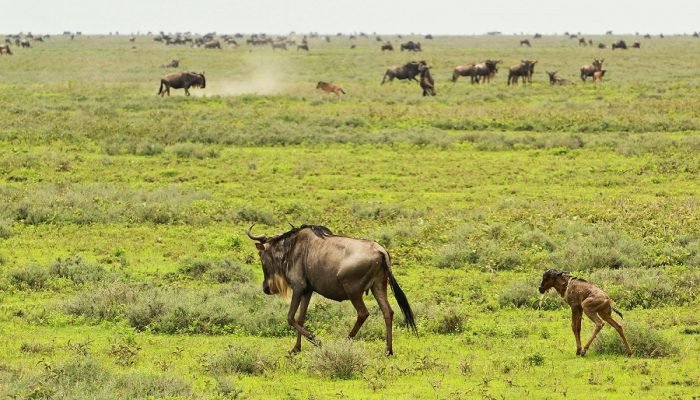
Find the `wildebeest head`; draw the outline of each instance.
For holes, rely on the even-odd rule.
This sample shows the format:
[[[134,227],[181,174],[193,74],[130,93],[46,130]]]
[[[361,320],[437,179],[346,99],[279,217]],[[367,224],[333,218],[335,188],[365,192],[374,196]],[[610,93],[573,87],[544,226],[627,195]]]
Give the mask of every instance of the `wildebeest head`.
[[[549,269],[543,274],[543,278],[541,283],[539,287],[539,293],[543,294],[552,287],[554,286],[558,279],[566,274],[566,272],[555,270],[557,269]]]
[[[263,292],[268,295],[273,294],[279,294],[285,297],[288,291],[288,286],[285,278],[281,272],[283,267],[284,255],[284,241],[276,240],[278,237],[269,238],[264,235],[254,236],[251,233],[254,224],[245,231],[249,238],[256,241],[255,245],[259,253],[263,270]]]

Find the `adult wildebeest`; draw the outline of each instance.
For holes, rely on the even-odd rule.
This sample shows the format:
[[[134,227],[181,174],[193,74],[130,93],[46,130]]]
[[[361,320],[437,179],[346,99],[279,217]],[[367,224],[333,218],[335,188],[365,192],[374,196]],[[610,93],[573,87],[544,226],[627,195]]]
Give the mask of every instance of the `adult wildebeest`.
[[[618,49],[624,49],[626,50],[628,48],[626,43],[624,40],[620,40],[617,42],[612,44],[612,46],[611,46],[613,50]]]
[[[580,46],[585,46],[583,47],[587,46],[587,42],[586,42],[585,38],[580,38],[578,44]]]
[[[435,88],[434,81],[430,73],[430,67],[426,66],[420,66],[420,79],[419,84],[423,90],[422,95],[425,96],[435,96],[436,92]]]
[[[534,73],[534,67],[538,60],[521,60],[520,64],[512,66],[509,70],[509,72],[507,84],[509,85],[513,84],[513,85],[517,84],[518,78],[522,78],[523,83],[532,83],[532,76]]]
[[[557,71],[552,72],[546,71],[549,77],[550,84],[553,85],[561,85],[572,84],[574,83],[570,81],[556,76],[557,72]]]
[[[172,59],[170,63],[161,65],[162,68],[178,68],[179,66],[179,59]]]
[[[520,46],[526,45],[527,47],[531,47],[531,44],[529,40],[527,39],[523,40],[520,41]]]
[[[612,305],[611,299],[604,291],[592,284],[582,279],[572,276],[567,272],[558,271],[553,268],[545,272],[539,288],[541,295],[554,286],[557,292],[572,309],[572,325],[577,347],[576,355],[584,356],[595,338],[604,325],[603,320],[609,323],[620,335],[627,350],[627,355],[631,356],[633,352],[626,339],[622,326],[612,318],[611,313],[616,312],[622,319],[622,313]],[[581,328],[581,320],[584,312],[596,325],[595,329],[590,339],[582,348],[580,336]]]
[[[603,43],[599,43],[598,46],[599,49],[605,49],[606,47],[607,46]]]
[[[271,43],[271,44],[273,51],[277,49],[285,50],[285,51],[287,50],[287,46],[285,42],[281,42],[273,43],[275,42]]]
[[[30,41],[27,39],[25,39],[20,41],[19,45],[24,48],[30,48],[31,46]]]
[[[637,49],[641,48],[641,43],[639,41],[635,41],[632,46],[632,48],[637,48]]]
[[[595,59],[592,64],[586,65],[581,66],[580,71],[580,75],[581,79],[585,82],[588,77],[593,77],[594,73],[601,70],[603,65],[604,59]]]
[[[388,41],[381,45],[381,51],[393,51],[394,49],[392,43]]]
[[[387,69],[383,77],[381,84],[384,84],[387,78],[391,83],[395,78],[401,80],[405,79],[419,81],[415,78],[420,72],[421,66],[427,66],[426,61],[412,61],[403,65],[391,67]]]
[[[209,49],[221,49],[221,45],[219,40],[211,40],[213,41],[204,42],[203,47]]]
[[[475,75],[474,73],[476,64],[465,64],[463,65],[459,65],[454,68],[453,73],[451,81],[455,83],[460,76],[470,76],[473,84],[474,83]]]
[[[13,55],[11,48],[9,44],[3,44],[1,45],[0,46],[0,55],[4,54]]]
[[[297,46],[297,51],[302,50],[309,51],[309,48],[307,43],[305,42]]]
[[[474,68],[471,83],[479,83],[480,81],[483,83],[489,82],[495,75],[498,71],[497,64],[501,62],[501,60],[486,60],[481,63],[475,64]]]
[[[344,90],[339,86],[329,83],[321,81],[320,80],[317,84],[316,88],[324,91],[330,93],[334,93],[338,97],[340,97],[340,93],[345,94]]]
[[[421,45],[420,42],[417,42],[409,41],[400,45],[400,50],[403,51],[405,50],[418,52],[422,51]]]
[[[357,311],[357,320],[349,335],[350,339],[355,336],[369,315],[363,300],[363,292],[371,291],[378,303],[384,317],[386,329],[386,344],[385,353],[389,355],[393,354],[392,341],[392,330],[393,312],[388,302],[387,282],[391,285],[394,295],[405,318],[407,326],[417,333],[414,316],[406,297],[392,273],[390,256],[382,246],[372,241],[349,238],[335,235],[326,227],[313,225],[303,225],[282,234],[268,238],[263,235],[255,237],[251,233],[252,226],[245,231],[248,237],[254,241],[260,256],[264,275],[263,290],[264,294],[285,294],[291,289],[292,295],[287,321],[297,332],[296,344],[291,351],[295,353],[301,351],[301,336],[318,346],[319,340],[304,327],[308,305],[314,292],[336,301],[350,300]],[[299,308],[299,317],[294,318]]]
[[[206,88],[206,82],[204,73],[184,72],[169,74],[161,78],[160,87],[158,94],[162,97],[166,94],[169,96],[171,87],[177,89],[184,88],[186,96],[190,96],[189,88],[192,87]]]

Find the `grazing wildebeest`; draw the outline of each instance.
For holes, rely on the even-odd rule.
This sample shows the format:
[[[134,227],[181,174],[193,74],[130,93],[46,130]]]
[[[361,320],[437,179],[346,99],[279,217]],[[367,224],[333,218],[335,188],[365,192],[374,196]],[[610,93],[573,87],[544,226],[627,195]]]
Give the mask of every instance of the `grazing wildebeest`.
[[[542,35],[538,33],[536,33],[533,37],[534,39],[538,39],[542,38]]]
[[[177,89],[184,88],[186,96],[190,96],[189,88],[192,87],[206,88],[206,82],[204,73],[184,72],[169,74],[161,78],[160,88],[158,93],[162,98],[166,93],[169,97],[171,87]]]
[[[271,43],[271,44],[273,51],[277,49],[285,50],[285,51],[287,50],[287,46],[285,42],[280,42],[276,43]]]
[[[334,93],[338,97],[340,97],[340,93],[345,94],[344,90],[341,87],[334,84],[329,83],[321,81],[320,80],[317,84],[316,88],[324,91],[330,93]]]
[[[28,48],[31,47],[30,41],[26,39],[20,41],[19,45],[24,48]]]
[[[561,85],[572,84],[574,83],[570,81],[556,76],[557,72],[557,71],[552,72],[546,71],[549,77],[549,81],[551,85]]]
[[[497,64],[501,62],[500,60],[486,60],[480,63],[475,64],[472,76],[471,83],[479,83],[480,81],[483,83],[489,82],[495,75],[498,71]]]
[[[624,49],[626,50],[628,48],[626,43],[624,40],[620,40],[617,42],[612,44],[612,49],[614,50],[618,48],[620,49]]]
[[[580,75],[581,79],[585,82],[588,77],[593,77],[594,73],[601,70],[603,65],[604,59],[595,59],[592,64],[586,65],[581,66],[580,71]]]
[[[386,330],[386,355],[393,355],[392,338],[393,312],[388,302],[387,282],[391,285],[394,295],[405,318],[407,326],[417,333],[414,316],[406,297],[392,273],[390,256],[382,246],[372,241],[336,236],[327,227],[312,225],[303,225],[282,234],[268,238],[263,235],[255,237],[251,233],[252,226],[245,231],[248,237],[254,241],[260,256],[264,275],[263,290],[265,294],[287,294],[291,289],[292,295],[287,321],[297,332],[296,345],[290,350],[294,353],[301,351],[301,336],[315,345],[320,345],[319,340],[304,327],[308,305],[314,292],[335,301],[350,300],[357,311],[357,319],[349,335],[350,339],[355,336],[369,315],[363,300],[363,292],[371,291],[384,316]],[[299,317],[294,318],[299,308]]]
[[[394,49],[392,43],[387,41],[383,45],[382,43],[381,50],[384,51],[393,51]]]
[[[204,48],[211,49],[220,49],[222,48],[219,40],[214,40],[206,42],[203,44]]]
[[[606,70],[598,70],[593,73],[593,81],[596,82],[598,81],[602,81],[602,78],[605,74]]]
[[[309,51],[309,48],[307,43],[303,43],[299,45],[297,45],[297,51],[302,50]]]
[[[692,36],[695,38],[700,38],[700,33],[696,31],[697,32],[694,32]]]
[[[651,39],[651,35],[647,33],[647,34],[644,35],[644,39]]]
[[[391,83],[395,78],[401,80],[405,79],[419,81],[415,78],[420,72],[420,68],[427,65],[425,61],[412,61],[403,65],[391,67],[387,68],[383,77],[381,84],[384,84],[387,78]]]
[[[641,43],[639,41],[635,41],[632,46],[632,48],[637,48],[637,49],[641,48]]]
[[[531,44],[529,40],[527,39],[523,40],[520,41],[520,46],[527,45],[525,46],[531,47]]]
[[[435,88],[434,81],[430,73],[430,67],[426,66],[420,66],[420,79],[419,83],[423,91],[422,96],[435,96],[436,92]]]
[[[0,46],[0,55],[4,54],[13,55],[11,48],[9,44],[3,44],[1,45]]]
[[[421,45],[420,42],[417,42],[409,41],[400,45],[400,50],[403,51],[405,50],[418,52],[422,51]]]
[[[432,34],[428,34],[423,37],[428,40],[432,40],[433,39],[433,35]]]
[[[601,289],[583,279],[572,276],[567,272],[550,269],[545,272],[539,288],[541,295],[554,286],[557,292],[572,309],[572,325],[577,347],[576,355],[584,356],[595,338],[604,325],[603,320],[609,323],[620,335],[627,350],[627,355],[631,356],[633,352],[626,339],[622,326],[612,318],[611,311],[616,312],[622,319],[622,313],[612,305],[610,297]],[[589,341],[582,348],[580,336],[581,328],[581,323],[583,312],[597,325]]]
[[[521,60],[520,64],[512,66],[509,70],[509,72],[507,84],[509,85],[513,84],[513,85],[517,84],[518,78],[522,78],[523,83],[532,83],[532,76],[534,73],[534,67],[538,60]]]
[[[131,43],[135,42],[136,38],[133,36],[129,38],[129,42],[133,42]]]
[[[170,63],[161,65],[162,68],[178,68],[179,66],[179,59],[172,59]]]
[[[580,38],[578,44],[580,46],[587,46],[587,42],[586,42],[585,38]]]
[[[598,46],[599,49],[605,49],[606,47],[607,46],[603,43],[599,43]]]

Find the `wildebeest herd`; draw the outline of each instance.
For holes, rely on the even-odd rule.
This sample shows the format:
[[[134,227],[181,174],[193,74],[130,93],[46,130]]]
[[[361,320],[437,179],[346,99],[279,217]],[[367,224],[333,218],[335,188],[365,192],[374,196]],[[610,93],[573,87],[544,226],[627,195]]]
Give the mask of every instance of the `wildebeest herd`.
[[[254,241],[262,264],[263,276],[262,291],[269,295],[275,294],[286,296],[291,292],[291,302],[287,316],[287,323],[297,331],[296,343],[290,352],[297,353],[301,351],[302,336],[317,347],[321,344],[318,338],[305,327],[306,315],[313,292],[332,300],[339,301],[349,300],[357,311],[357,319],[347,337],[354,338],[369,316],[362,294],[371,292],[380,307],[385,323],[386,355],[393,355],[392,330],[394,313],[388,301],[387,285],[391,286],[395,298],[404,316],[406,326],[418,335],[415,317],[405,294],[399,285],[392,271],[391,257],[385,248],[375,242],[335,235],[327,227],[315,225],[292,226],[290,231],[270,237],[264,235],[254,236],[251,232],[255,224],[246,230],[247,236]],[[577,346],[576,355],[584,356],[597,335],[604,326],[603,321],[608,323],[621,335],[628,357],[634,353],[625,336],[622,326],[610,316],[613,311],[622,317],[622,313],[612,305],[612,300],[604,291],[581,278],[573,276],[566,272],[551,269],[544,272],[539,290],[542,295],[553,287],[572,310],[572,326]],[[595,323],[595,328],[590,339],[582,346],[580,336],[583,313]]]

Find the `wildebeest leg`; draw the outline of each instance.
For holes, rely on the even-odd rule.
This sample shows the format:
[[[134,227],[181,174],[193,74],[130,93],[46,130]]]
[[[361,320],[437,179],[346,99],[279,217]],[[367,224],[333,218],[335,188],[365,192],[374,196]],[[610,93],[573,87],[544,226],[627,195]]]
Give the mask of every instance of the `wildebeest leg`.
[[[350,338],[354,338],[369,315],[369,313],[366,307],[362,298],[362,292],[358,296],[350,299],[357,312],[357,319],[355,324],[348,336]]]
[[[305,322],[307,310],[313,292],[310,291],[308,294],[303,294],[300,302],[299,315],[296,320],[299,325],[303,327]],[[295,345],[291,351],[293,353],[297,353],[301,351],[301,334],[299,331],[297,334],[297,340]]]
[[[185,94],[186,96],[190,96],[189,87],[187,86],[184,87]]]
[[[387,292],[387,280],[382,281],[374,284],[371,289],[372,293],[376,300],[383,314],[385,320],[386,338],[386,347],[385,354],[388,356],[393,355],[392,338],[393,317],[394,313],[389,304]]]
[[[628,343],[624,333],[623,327],[612,318],[610,309],[606,310],[601,310],[599,313],[600,317],[611,325],[618,333],[621,337],[626,348],[628,357],[634,353]]]
[[[576,343],[576,349],[577,347],[576,355],[581,355],[582,346],[580,336],[581,330],[581,326],[583,311],[580,307],[575,307],[577,308],[572,308],[572,329],[575,337]]]
[[[294,289],[287,319],[288,323],[300,334],[306,338],[312,343],[317,346],[321,344],[320,343],[313,334],[306,330],[303,326],[296,322],[295,317],[296,312],[300,305],[302,298],[305,295],[300,291]]]
[[[591,344],[605,324],[598,315],[597,312],[601,304],[594,299],[588,298],[582,302],[583,311],[595,324],[595,328],[591,337],[585,345],[581,352],[581,356],[585,355]]]

